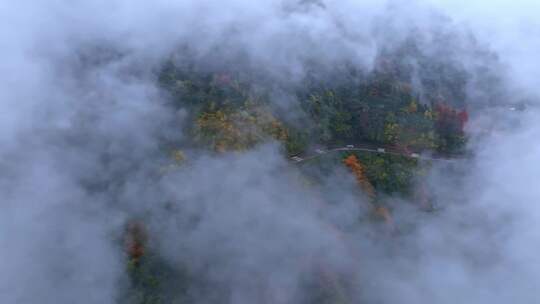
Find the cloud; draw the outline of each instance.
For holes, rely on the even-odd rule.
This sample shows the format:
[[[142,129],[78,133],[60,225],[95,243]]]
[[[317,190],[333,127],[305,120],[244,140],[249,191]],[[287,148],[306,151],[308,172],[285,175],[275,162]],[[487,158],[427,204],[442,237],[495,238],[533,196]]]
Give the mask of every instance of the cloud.
[[[196,303],[210,302],[225,294],[231,303],[255,302],[261,297],[273,303],[297,303],[305,299],[305,272],[325,273],[325,266],[348,278],[357,299],[385,303],[448,303],[457,301],[481,303],[532,302],[540,271],[534,251],[539,213],[534,203],[540,196],[535,186],[539,128],[533,108],[523,116],[520,126],[492,136],[474,138],[475,159],[453,168],[434,168],[429,182],[444,209],[430,217],[401,204],[395,208],[401,222],[411,229],[394,238],[379,237],[377,228],[357,223],[356,218],[366,216],[351,177],[338,170],[325,179],[323,188],[308,190],[300,184],[299,173],[284,160],[276,147],[269,145],[239,155],[212,155],[198,151],[189,167],[161,178],[156,172],[165,159],[162,143],[173,140],[183,142],[189,134],[182,134],[183,110],[172,110],[156,82],[155,70],[178,49],[189,48],[196,63],[233,65],[263,72],[278,83],[297,83],[305,77],[307,63],[314,62],[328,70],[345,62],[369,71],[382,48],[396,46],[417,30],[424,35],[424,52],[438,59],[447,56],[473,76],[490,62],[470,49],[469,30],[481,45],[489,46],[507,69],[502,90],[511,101],[538,96],[536,55],[540,47],[535,3],[473,2],[440,1],[425,3],[366,1],[315,2],[277,1],[117,1],[67,2],[63,1],[0,3],[0,18],[8,25],[0,29],[0,188],[3,209],[0,215],[0,303],[117,303],[129,282],[121,239],[126,220],[148,215],[156,249],[171,266],[201,275],[218,291],[207,294],[201,284],[190,292]],[[455,34],[454,52],[444,53],[431,29]],[[473,119],[498,124],[506,119],[482,111]],[[274,103],[294,109],[295,100],[284,91]],[[484,96],[478,87],[470,86],[468,96]],[[332,229],[333,225],[345,229],[344,234]],[[330,197],[335,205],[321,203]]]

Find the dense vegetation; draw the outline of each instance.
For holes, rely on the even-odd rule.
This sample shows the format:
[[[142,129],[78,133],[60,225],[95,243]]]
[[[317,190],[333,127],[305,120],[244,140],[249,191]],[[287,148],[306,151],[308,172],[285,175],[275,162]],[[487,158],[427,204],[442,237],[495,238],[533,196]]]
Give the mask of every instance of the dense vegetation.
[[[247,149],[270,138],[282,141],[291,155],[304,153],[309,146],[317,144],[328,146],[349,143],[371,143],[391,145],[418,151],[430,150],[448,154],[460,152],[464,149],[465,139],[463,129],[468,117],[466,109],[456,109],[442,100],[421,103],[413,91],[412,86],[392,78],[385,80],[374,76],[370,79],[359,79],[351,75],[344,81],[333,84],[324,81],[316,82],[308,80],[304,87],[296,88],[293,97],[298,101],[309,119],[305,125],[299,126],[282,121],[272,112],[269,88],[261,88],[253,89],[253,85],[239,80],[240,76],[223,72],[206,75],[189,74],[179,70],[170,61],[161,75],[161,83],[171,94],[174,101],[178,104],[190,106],[193,124],[191,130],[198,143],[219,151]]]
[[[260,71],[249,69],[201,66],[186,63],[189,59],[167,61],[159,73],[159,84],[168,95],[172,107],[187,109],[186,133],[191,135],[188,142],[174,143],[167,153],[172,155],[174,165],[163,172],[164,174],[189,161],[182,152],[185,148],[206,150],[213,153],[242,152],[271,141],[280,143],[284,157],[311,155],[316,147],[328,148],[354,144],[368,144],[400,151],[404,155],[393,155],[344,151],[321,157],[297,165],[304,178],[306,187],[316,187],[322,182],[319,178],[340,168],[355,177],[359,190],[367,199],[374,219],[384,223],[395,232],[391,208],[385,205],[385,197],[404,197],[416,202],[425,209],[430,209],[429,196],[419,181],[428,164],[406,156],[412,153],[426,152],[449,156],[465,152],[466,138],[464,130],[468,115],[464,100],[467,80],[465,72],[451,62],[436,61],[423,55],[417,48],[407,44],[391,52],[381,52],[373,71],[364,71],[347,64],[321,72],[314,63],[301,82],[273,82]],[[163,281],[173,276],[186,284],[198,284],[195,274],[167,272],[165,265],[158,266],[160,257],[152,257],[152,253],[141,253],[147,240],[132,236],[141,232],[127,232],[131,237],[129,251],[132,282],[132,297],[138,303],[173,303],[162,290]],[[313,298],[308,303],[348,303],[347,285],[342,278],[324,270],[318,270],[313,274],[314,280],[307,280]],[[285,96],[294,101],[301,113],[292,119],[286,114],[288,110],[276,105],[275,99]],[[416,57],[420,70],[415,70],[402,59],[408,56]],[[175,299],[181,303],[188,301],[188,294]],[[277,98],[275,91],[282,92]]]

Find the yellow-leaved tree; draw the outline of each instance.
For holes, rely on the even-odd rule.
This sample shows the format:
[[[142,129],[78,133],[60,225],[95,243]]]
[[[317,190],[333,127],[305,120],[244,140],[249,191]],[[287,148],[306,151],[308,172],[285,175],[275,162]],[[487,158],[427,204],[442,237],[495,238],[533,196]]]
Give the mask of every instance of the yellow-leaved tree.
[[[259,105],[247,104],[240,109],[230,110],[225,109],[202,113],[197,120],[195,130],[197,138],[218,152],[247,150],[257,144],[269,139],[281,141],[285,141],[288,136],[285,128],[280,121],[273,116],[269,109]]]

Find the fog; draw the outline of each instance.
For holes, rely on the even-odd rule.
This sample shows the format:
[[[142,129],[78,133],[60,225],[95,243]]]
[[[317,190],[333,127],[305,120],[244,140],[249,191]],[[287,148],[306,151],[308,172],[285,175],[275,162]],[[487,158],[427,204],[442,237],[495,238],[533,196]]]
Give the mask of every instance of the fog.
[[[332,272],[343,278],[356,303],[534,303],[540,275],[540,261],[535,251],[540,239],[540,208],[535,204],[540,198],[537,182],[540,159],[540,125],[537,120],[540,38],[539,5],[534,1],[380,1],[210,1],[23,1],[0,2],[0,138],[0,303],[139,303],[125,295],[129,284],[122,238],[127,220],[144,217],[151,237],[149,247],[174,273],[164,287],[169,296],[181,291],[180,273],[196,274],[206,281],[190,284],[187,303],[309,303],[310,295],[305,293],[306,275]],[[526,100],[530,103],[523,114],[480,110],[474,113],[468,129],[474,156],[451,168],[436,165],[429,173],[428,185],[436,196],[441,210],[432,214],[424,214],[393,197],[395,219],[404,232],[393,236],[380,224],[357,220],[369,216],[353,177],[342,167],[325,177],[322,189],[303,187],[301,173],[284,157],[277,143],[271,142],[244,153],[217,154],[184,147],[191,153],[188,166],[166,175],[156,173],[168,157],[162,148],[163,141],[189,144],[189,135],[182,132],[187,109],[171,109],[168,96],[159,86],[156,74],[164,62],[186,50],[199,67],[255,70],[276,86],[272,107],[289,112],[291,120],[302,117],[296,100],[287,91],[289,85],[301,83],[314,61],[323,72],[346,63],[367,71],[373,68],[379,50],[395,46],[409,37],[416,32],[426,52],[436,58],[447,56],[473,75],[466,102],[469,106],[489,104],[490,94],[475,84],[483,67],[494,70],[503,81],[496,94],[510,104]],[[471,48],[480,45],[495,53],[500,65],[487,67],[489,60]],[[432,29],[452,35],[452,51],[438,44]],[[503,124],[507,126],[487,135],[478,133],[482,126]],[[321,193],[339,204],[324,204]]]

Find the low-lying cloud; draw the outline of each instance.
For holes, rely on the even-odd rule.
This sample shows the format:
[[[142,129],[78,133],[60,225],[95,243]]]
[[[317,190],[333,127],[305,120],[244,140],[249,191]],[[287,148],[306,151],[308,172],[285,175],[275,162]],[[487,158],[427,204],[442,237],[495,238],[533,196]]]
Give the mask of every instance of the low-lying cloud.
[[[0,16],[6,25],[0,29],[0,81],[0,249],[0,303],[120,303],[128,280],[121,238],[126,220],[146,216],[154,248],[170,266],[203,276],[209,285],[197,284],[187,293],[192,303],[297,303],[308,300],[305,275],[311,271],[323,276],[327,268],[340,275],[357,303],[508,303],[533,303],[540,270],[533,246],[539,241],[537,225],[540,209],[534,206],[540,195],[536,189],[539,126],[535,119],[538,32],[532,1],[523,1],[523,9],[509,9],[501,3],[482,1],[464,4],[468,12],[448,1],[409,4],[402,1],[342,1],[336,4],[325,1],[157,1],[151,4],[141,1],[47,2],[22,1],[0,4]],[[428,183],[442,208],[434,214],[424,214],[403,203],[394,210],[404,228],[399,235],[382,234],[378,226],[356,221],[367,216],[351,177],[338,169],[325,179],[323,190],[339,204],[328,205],[315,190],[302,187],[297,169],[287,162],[273,143],[246,153],[219,155],[196,151],[189,165],[164,176],[158,169],[166,160],[161,146],[165,140],[183,142],[190,134],[182,134],[183,110],[172,110],[157,83],[156,71],[164,61],[186,48],[198,65],[236,66],[260,72],[280,84],[301,83],[311,61],[325,70],[346,63],[369,72],[382,48],[390,48],[411,37],[415,30],[425,37],[424,52],[434,57],[448,56],[472,76],[483,75],[491,61],[470,50],[470,35],[498,56],[498,66],[489,73],[504,73],[500,89],[510,104],[527,98],[532,106],[519,116],[520,125],[473,137],[474,158],[450,168],[433,168]],[[454,35],[456,50],[443,53],[430,29]],[[498,125],[508,117],[477,112],[471,125]],[[298,109],[285,87],[274,102],[278,108]],[[474,84],[469,89],[467,102],[474,107],[474,98],[491,98]]]

